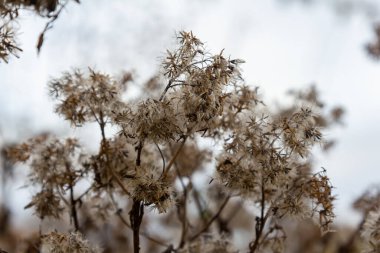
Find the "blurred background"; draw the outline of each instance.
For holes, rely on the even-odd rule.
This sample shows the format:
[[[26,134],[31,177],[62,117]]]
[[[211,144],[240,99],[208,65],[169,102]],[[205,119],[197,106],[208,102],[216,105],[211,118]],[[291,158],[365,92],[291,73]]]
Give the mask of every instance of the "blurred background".
[[[53,77],[59,77],[61,73],[75,67],[84,68],[88,66],[108,73],[117,75],[126,70],[134,70],[137,84],[142,83],[157,73],[166,49],[174,46],[175,31],[190,30],[205,43],[209,51],[216,52],[224,48],[227,55],[245,60],[243,75],[248,84],[260,87],[260,92],[268,105],[275,107],[287,102],[286,92],[290,89],[308,88],[312,83],[316,85],[321,94],[321,99],[329,106],[342,105],[346,112],[343,125],[324,133],[328,138],[336,139],[337,143],[328,154],[317,154],[315,159],[319,167],[325,167],[335,187],[337,222],[354,225],[359,222],[359,216],[351,208],[351,204],[367,187],[380,182],[379,164],[380,90],[380,63],[365,51],[366,44],[375,40],[374,26],[380,19],[380,2],[376,0],[254,0],[178,0],[136,1],[114,0],[82,0],[80,6],[72,1],[45,35],[45,41],[39,56],[36,49],[37,37],[47,22],[31,12],[24,12],[19,21],[18,39],[23,50],[19,60],[13,57],[9,64],[0,63],[0,143],[20,141],[42,131],[50,131],[58,135],[79,136],[91,150],[97,137],[91,126],[74,130],[69,125],[53,113],[54,106],[48,95],[47,82]],[[24,182],[20,180],[17,184],[7,185],[7,192],[13,192],[1,198],[11,198],[12,209],[18,219],[14,222],[21,226],[30,213],[23,210],[30,197],[21,187]]]

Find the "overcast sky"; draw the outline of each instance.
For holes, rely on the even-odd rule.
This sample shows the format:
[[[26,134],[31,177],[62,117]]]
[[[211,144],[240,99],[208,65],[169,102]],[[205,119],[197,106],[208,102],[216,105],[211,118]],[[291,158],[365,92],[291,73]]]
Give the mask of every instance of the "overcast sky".
[[[326,133],[328,137],[335,137],[339,142],[331,152],[318,160],[318,165],[326,168],[336,188],[338,221],[357,222],[358,217],[350,211],[351,202],[371,184],[380,183],[379,163],[380,91],[380,62],[373,61],[363,50],[365,44],[373,39],[372,24],[377,18],[376,10],[380,5],[368,8],[360,7],[344,13],[326,1],[307,5],[301,0],[243,0],[163,1],[83,0],[81,5],[71,3],[55,23],[54,28],[47,33],[41,54],[37,56],[35,46],[39,32],[43,29],[45,21],[32,15],[24,15],[20,23],[19,40],[24,51],[20,55],[20,59],[12,59],[9,64],[0,63],[0,128],[4,140],[14,140],[29,137],[31,132],[47,130],[60,134],[75,133],[89,142],[93,140],[93,133],[90,128],[73,130],[53,113],[53,104],[47,95],[46,84],[50,77],[58,77],[60,73],[74,67],[91,67],[114,74],[124,70],[135,70],[139,82],[146,79],[156,72],[165,49],[173,46],[175,30],[192,30],[206,45],[210,51],[217,52],[224,48],[226,53],[234,58],[244,58],[243,75],[248,83],[260,87],[265,101],[272,103],[276,100],[282,100],[286,91],[291,88],[306,87],[315,82],[322,95],[322,99],[330,105],[342,105],[346,109],[345,126]],[[26,200],[21,197],[14,201],[15,205],[25,205]],[[353,3],[365,2],[350,0]]]

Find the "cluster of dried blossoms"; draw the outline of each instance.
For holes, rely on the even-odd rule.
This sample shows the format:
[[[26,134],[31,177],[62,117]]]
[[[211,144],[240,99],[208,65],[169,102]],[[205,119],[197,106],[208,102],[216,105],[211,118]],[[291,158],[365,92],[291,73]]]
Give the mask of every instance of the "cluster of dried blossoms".
[[[8,62],[9,55],[16,55],[21,49],[17,45],[15,37],[15,33],[13,28],[11,22],[18,14],[17,8],[13,6],[7,6],[3,0],[0,4],[0,19],[1,17],[0,26],[0,59],[3,61]]]
[[[72,229],[85,235],[100,234],[107,224],[124,239],[126,232],[120,228],[120,223],[133,232],[130,240],[112,241],[113,245],[124,244],[123,252],[130,246],[135,253],[140,251],[140,237],[147,238],[148,252],[236,252],[228,240],[234,228],[230,223],[233,217],[223,217],[223,210],[240,203],[234,213],[245,210],[252,226],[248,229],[251,239],[246,248],[249,252],[279,252],[283,250],[286,233],[281,222],[293,217],[300,219],[312,219],[318,223],[323,233],[328,232],[334,216],[332,186],[324,170],[313,174],[311,166],[311,150],[317,144],[322,144],[321,130],[338,121],[342,113],[339,109],[332,110],[330,115],[315,114],[312,109],[322,110],[323,104],[318,101],[315,87],[304,93],[292,93],[304,106],[289,108],[271,113],[259,98],[256,90],[245,85],[239,70],[242,60],[228,58],[221,52],[214,55],[207,52],[202,42],[190,32],[179,32],[178,37],[179,48],[168,52],[163,64],[164,77],[151,79],[144,87],[162,88],[162,93],[157,96],[138,100],[124,100],[122,95],[131,80],[130,75],[125,75],[121,81],[90,69],[87,73],[76,70],[51,81],[49,85],[52,97],[57,100],[56,111],[76,128],[93,121],[99,126],[101,137],[98,154],[86,154],[75,139],[60,140],[51,136],[43,135],[8,150],[8,155],[14,160],[30,164],[30,182],[39,189],[26,208],[33,208],[42,221],[46,218],[63,218],[63,214],[69,214]],[[54,248],[55,252],[65,252],[56,247],[59,241],[66,250],[68,240],[79,246],[69,252],[92,252],[78,234],[61,234],[54,232],[42,237],[42,243]],[[143,231],[153,216],[144,212],[147,206],[161,213],[170,213],[155,218],[166,231],[155,238]],[[213,153],[199,147],[203,139],[213,140],[222,151]],[[196,175],[211,176],[209,184],[199,187],[196,179]],[[107,239],[101,246],[117,252]],[[117,135],[110,135],[109,126],[118,129]],[[218,224],[219,229],[210,234],[213,224]],[[213,175],[205,171],[215,164]],[[110,222],[115,216],[120,220],[115,223]],[[129,208],[129,221],[124,216]],[[159,83],[166,78],[166,86]],[[178,222],[173,222],[173,217],[178,217]],[[88,188],[83,188],[82,181]]]
[[[41,253],[66,253],[70,252],[81,253],[96,253],[101,252],[99,248],[94,247],[90,246],[90,243],[86,240],[85,240],[81,234],[74,232],[68,233],[64,233],[52,232],[45,235],[41,238],[42,243],[41,248]]]

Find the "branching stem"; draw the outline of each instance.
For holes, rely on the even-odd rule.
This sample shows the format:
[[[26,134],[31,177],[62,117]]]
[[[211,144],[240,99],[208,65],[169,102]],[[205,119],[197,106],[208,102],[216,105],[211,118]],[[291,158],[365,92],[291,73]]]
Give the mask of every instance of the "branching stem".
[[[130,217],[130,221],[133,232],[133,252],[135,253],[139,253],[140,249],[140,240],[139,236],[140,232],[140,228],[144,213],[144,206],[143,202],[135,198],[133,198],[133,202],[131,210],[129,213]],[[137,148],[136,169],[141,165],[141,155],[143,147],[143,141],[140,141],[138,146]]]
[[[261,199],[260,203],[261,207],[261,212],[260,217],[256,217],[256,226],[255,230],[256,234],[255,239],[254,241],[250,243],[249,247],[250,253],[254,253],[259,247],[259,243],[264,230],[265,224],[269,215],[268,215],[270,210],[269,209],[266,215],[264,215],[265,209],[265,187],[264,180],[262,180],[261,185]]]
[[[133,233],[133,252],[135,253],[139,253],[140,249],[140,240],[139,236],[140,232],[140,228],[142,220],[144,213],[144,207],[143,203],[139,200],[134,199],[133,201],[132,208],[129,214],[130,214],[130,221]]]

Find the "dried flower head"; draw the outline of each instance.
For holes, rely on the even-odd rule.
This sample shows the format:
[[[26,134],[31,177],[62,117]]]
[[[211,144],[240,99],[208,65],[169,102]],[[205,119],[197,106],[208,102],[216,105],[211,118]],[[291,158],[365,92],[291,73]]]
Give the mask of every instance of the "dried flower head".
[[[179,47],[173,51],[168,51],[167,56],[163,64],[164,74],[169,79],[166,87],[160,98],[161,101],[166,95],[176,106],[176,114],[182,123],[180,127],[185,132],[190,130],[193,132],[204,130],[209,130],[213,122],[222,115],[225,99],[229,93],[225,90],[226,86],[235,84],[241,78],[239,70],[239,65],[244,62],[239,59],[230,60],[223,55],[223,49],[219,54],[213,55],[204,52],[203,44],[190,32],[180,32],[178,37],[179,41]]]
[[[254,166],[245,159],[237,159],[236,157],[229,156],[221,158],[216,169],[218,178],[222,184],[233,191],[236,191],[240,194],[245,195],[249,194],[251,195],[258,192],[259,183],[258,180],[258,173]]]
[[[44,253],[99,253],[102,251],[97,247],[92,245],[85,239],[83,237],[79,232],[63,233],[55,232],[51,232],[42,236],[41,252]]]
[[[112,184],[113,174],[115,174],[122,179],[126,179],[131,177],[134,172],[134,162],[136,158],[134,147],[132,144],[127,141],[127,139],[121,136],[117,136],[112,139],[102,140],[99,153],[91,156],[88,160],[85,160],[83,164],[86,169],[93,172],[94,178],[98,186],[111,186]]]
[[[132,129],[136,132],[136,134],[140,140],[148,139],[156,143],[166,142],[170,140],[174,140],[180,132],[179,128],[176,122],[175,112],[172,104],[168,101],[160,101],[152,99],[147,99],[139,104],[136,109],[132,117],[129,122],[122,122],[122,124],[130,124]]]
[[[0,60],[2,60],[7,63],[9,59],[9,55],[13,55],[17,57],[19,52],[22,51],[17,45],[15,37],[15,33],[14,31],[9,25],[0,23]]]
[[[109,76],[90,69],[88,75],[84,74],[77,69],[70,73],[68,72],[64,74],[62,78],[52,80],[49,84],[50,95],[59,101],[58,105],[56,107],[56,112],[63,116],[75,126],[80,126],[85,123],[94,121],[104,125],[108,120],[114,116],[113,111],[120,106],[121,100],[120,96],[124,86],[122,83],[118,83]]]
[[[35,210],[34,212],[40,219],[44,219],[46,217],[52,217],[57,219],[60,218],[60,217],[64,210],[63,206],[61,202],[61,198],[52,190],[54,189],[43,189],[45,190],[39,192],[32,197],[32,201],[29,203],[24,207],[25,209],[32,208],[32,206]]]
[[[329,232],[330,225],[332,222],[335,216],[333,209],[334,208],[333,201],[335,200],[335,196],[332,193],[332,186],[330,181],[324,171],[322,171],[313,175],[311,179],[308,182],[305,189],[309,197],[313,202],[313,212],[319,213],[319,223],[321,227],[322,232]]]
[[[364,241],[364,248],[363,253],[376,253],[380,252],[380,207],[377,207],[377,208],[369,212],[366,218],[362,228],[361,235]]]
[[[133,198],[143,202],[144,204],[148,206],[152,205],[152,207],[157,209],[161,213],[167,211],[169,207],[173,204],[172,194],[173,194],[172,184],[172,180],[167,177],[162,177],[158,178],[155,172],[155,168],[147,168],[140,167],[136,168],[137,172],[133,179],[129,181],[129,187]]]

